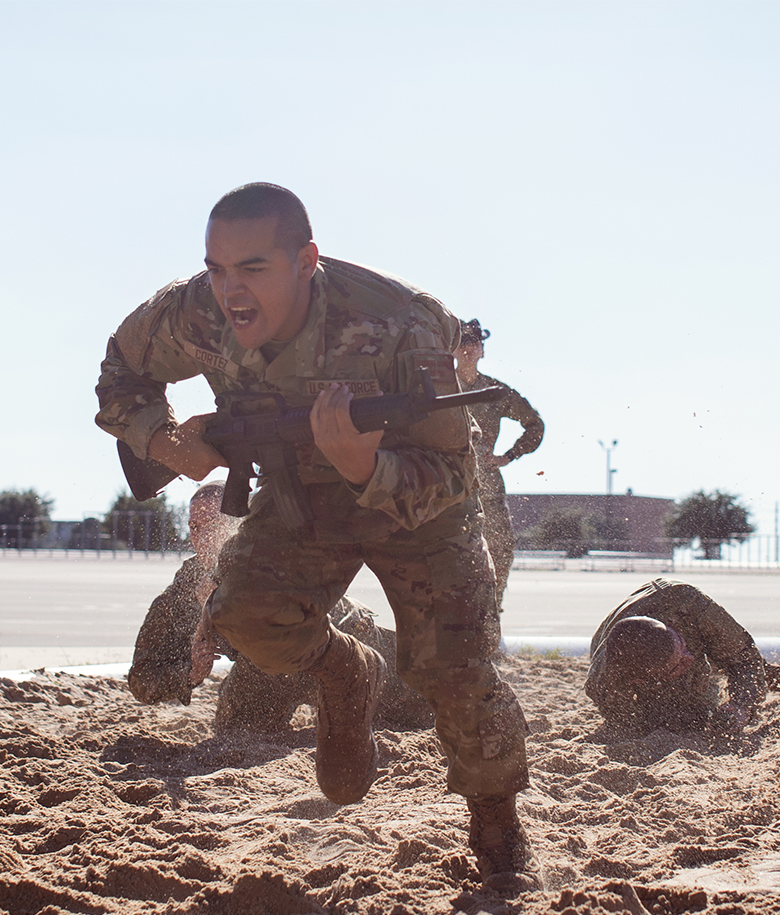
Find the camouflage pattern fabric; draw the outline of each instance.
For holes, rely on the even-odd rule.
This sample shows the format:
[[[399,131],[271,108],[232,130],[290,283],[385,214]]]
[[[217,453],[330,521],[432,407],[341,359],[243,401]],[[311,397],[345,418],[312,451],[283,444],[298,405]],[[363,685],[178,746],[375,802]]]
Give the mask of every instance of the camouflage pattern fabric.
[[[726,610],[697,588],[687,583],[660,578],[638,588],[601,623],[592,640],[590,648],[591,660],[585,691],[609,722],[644,732],[660,727],[681,731],[704,727],[719,704],[718,673],[726,676],[729,700],[747,709],[755,709],[766,697],[766,683],[763,659],[750,634],[729,615]],[[615,622],[630,616],[647,616],[659,620],[682,636],[696,662],[685,675],[669,682],[648,684],[634,682],[617,689],[606,673],[605,641]]]
[[[486,459],[493,455],[496,442],[499,436],[501,419],[506,418],[519,422],[525,431],[504,456],[514,460],[525,454],[532,453],[539,447],[544,435],[544,424],[538,412],[514,389],[492,377],[479,373],[471,384],[460,381],[464,392],[490,386],[499,386],[506,392],[502,401],[470,405],[469,410],[479,424],[482,435],[474,442],[478,461],[480,497],[484,511],[483,531],[495,567],[497,596],[500,604],[506,586],[514,555],[515,538],[505,495],[505,487],[500,469],[487,464]]]
[[[193,688],[189,683],[192,639],[203,612],[195,592],[208,574],[196,556],[184,562],[170,586],[153,601],[137,637],[133,661],[128,674],[128,684],[134,697],[147,705],[168,700],[178,700],[188,706]],[[277,730],[287,725],[299,704],[316,704],[316,681],[304,672],[273,677],[260,671],[247,659],[225,645],[226,651],[234,660],[233,666],[221,683],[214,724],[217,731],[239,728],[264,732]],[[377,725],[400,729],[426,728],[433,726],[433,712],[425,701],[401,681],[395,669],[395,633],[376,625],[371,612],[365,605],[345,597],[329,612],[333,624],[379,651],[388,663],[387,678],[377,714]]]
[[[156,430],[175,419],[165,397],[166,384],[203,374],[215,394],[230,391],[282,393],[291,407],[311,406],[320,390],[334,380],[348,385],[358,397],[407,391],[415,370],[426,366],[439,394],[458,391],[452,353],[459,331],[459,323],[437,300],[391,276],[323,257],[312,281],[312,301],[306,325],[269,364],[260,350],[241,349],[215,301],[205,273],[169,285],[128,317],[110,340],[97,389],[101,409],[95,420],[105,430],[126,442],[140,459],[147,456],[148,442]],[[325,539],[378,537],[404,526],[411,530],[467,497],[476,475],[476,463],[470,440],[470,422],[463,408],[436,412],[410,429],[386,433],[379,452],[376,473],[360,493],[348,485],[313,444],[298,446],[299,472],[303,483],[330,487],[314,506],[318,536]]]
[[[317,706],[317,680],[305,671],[271,676],[261,671],[245,657],[239,654],[233,666],[221,684],[214,724],[217,733],[234,730],[275,731],[288,725],[296,709],[302,704]],[[425,700],[401,680],[395,668],[395,632],[376,625],[371,611],[361,603],[345,597],[330,611],[332,625],[376,649],[387,661],[387,675],[375,719],[375,727],[401,730],[424,729],[433,726],[434,718],[432,710]]]
[[[221,552],[217,575],[221,583],[208,604],[212,625],[260,668],[275,675],[308,668],[326,648],[329,624],[326,609],[344,592],[363,562],[377,575],[396,617],[397,669],[402,680],[429,701],[436,714],[436,728],[449,761],[448,783],[452,790],[470,797],[513,793],[528,786],[524,741],[525,723],[518,703],[510,688],[503,684],[489,658],[501,641],[492,567],[480,532],[477,513],[472,501],[449,509],[414,532],[402,530],[382,540],[327,545],[285,528],[271,499],[261,492],[252,502],[252,513]]]
[[[377,469],[365,488],[349,486],[314,446],[299,446],[300,475],[310,499],[316,521],[295,533],[287,529],[263,489],[252,501],[252,511],[220,555],[219,585],[208,604],[212,626],[258,668],[270,674],[291,674],[309,667],[328,646],[329,613],[365,561],[384,587],[396,619],[398,671],[404,681],[430,702],[449,763],[448,780],[451,789],[470,797],[511,794],[528,786],[523,716],[516,699],[489,660],[500,639],[494,577],[471,492],[477,471],[467,411],[455,409],[437,412],[408,430],[385,434],[379,451]],[[280,392],[291,406],[311,405],[320,390],[334,380],[348,384],[357,396],[407,391],[415,369],[427,367],[440,394],[458,391],[452,354],[458,340],[459,323],[436,299],[390,275],[323,257],[312,281],[311,306],[305,327],[268,363],[260,350],[243,351],[215,303],[205,274],[170,285],[128,318],[110,341],[97,389],[101,407],[96,422],[131,446],[138,457],[145,458],[152,433],[173,418],[165,397],[165,385],[202,373],[214,391]]]

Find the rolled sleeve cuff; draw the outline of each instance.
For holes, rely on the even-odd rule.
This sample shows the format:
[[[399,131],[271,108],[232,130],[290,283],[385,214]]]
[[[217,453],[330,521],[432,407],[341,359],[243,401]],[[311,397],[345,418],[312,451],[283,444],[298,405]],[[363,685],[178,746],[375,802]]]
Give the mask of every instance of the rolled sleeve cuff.
[[[149,443],[155,432],[170,422],[175,422],[174,416],[167,404],[157,404],[147,408],[133,416],[131,424],[127,426],[123,439],[137,457],[142,460],[147,459]]]
[[[357,498],[357,503],[360,507],[372,509],[381,509],[393,498],[382,481],[386,481],[389,472],[397,479],[397,468],[398,458],[388,450],[379,449],[377,453],[377,465],[372,476],[366,485],[362,487],[347,482],[347,486]]]

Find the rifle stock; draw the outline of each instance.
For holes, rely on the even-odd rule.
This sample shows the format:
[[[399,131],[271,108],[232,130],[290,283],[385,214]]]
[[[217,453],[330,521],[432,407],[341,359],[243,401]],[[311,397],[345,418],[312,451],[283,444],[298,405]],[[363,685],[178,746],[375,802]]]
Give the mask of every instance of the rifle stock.
[[[166,466],[150,458],[145,460],[139,459],[125,442],[117,441],[117,448],[121,465],[132,494],[137,501],[142,502],[158,496],[167,484],[177,477],[177,473]]]

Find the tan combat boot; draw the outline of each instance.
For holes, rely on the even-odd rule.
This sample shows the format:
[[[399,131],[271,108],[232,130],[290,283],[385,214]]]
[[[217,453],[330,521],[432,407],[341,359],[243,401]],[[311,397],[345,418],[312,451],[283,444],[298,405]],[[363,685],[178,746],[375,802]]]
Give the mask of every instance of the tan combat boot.
[[[336,804],[348,804],[360,801],[371,787],[377,773],[377,748],[372,729],[372,722],[381,693],[386,667],[383,656],[349,635],[332,628],[330,642],[326,651],[308,670],[319,681],[316,762],[317,781],[324,795]]]
[[[483,880],[483,886],[500,894],[512,896],[525,892],[544,890],[541,868],[527,836],[518,819],[515,806],[515,795],[483,798],[479,800],[466,799],[471,816],[469,846],[476,855],[478,869]]]

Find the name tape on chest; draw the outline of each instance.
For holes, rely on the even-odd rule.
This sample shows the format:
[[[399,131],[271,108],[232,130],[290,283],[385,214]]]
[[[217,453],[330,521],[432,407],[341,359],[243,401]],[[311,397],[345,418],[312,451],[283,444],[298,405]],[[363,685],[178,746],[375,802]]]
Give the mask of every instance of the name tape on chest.
[[[204,367],[204,369],[220,372],[234,379],[238,377],[241,367],[230,359],[220,353],[197,346],[191,343],[185,342],[182,347],[187,353]]]
[[[195,348],[193,354],[196,360],[212,368],[225,371],[228,365],[228,360],[224,357],[218,354],[199,348]]]

